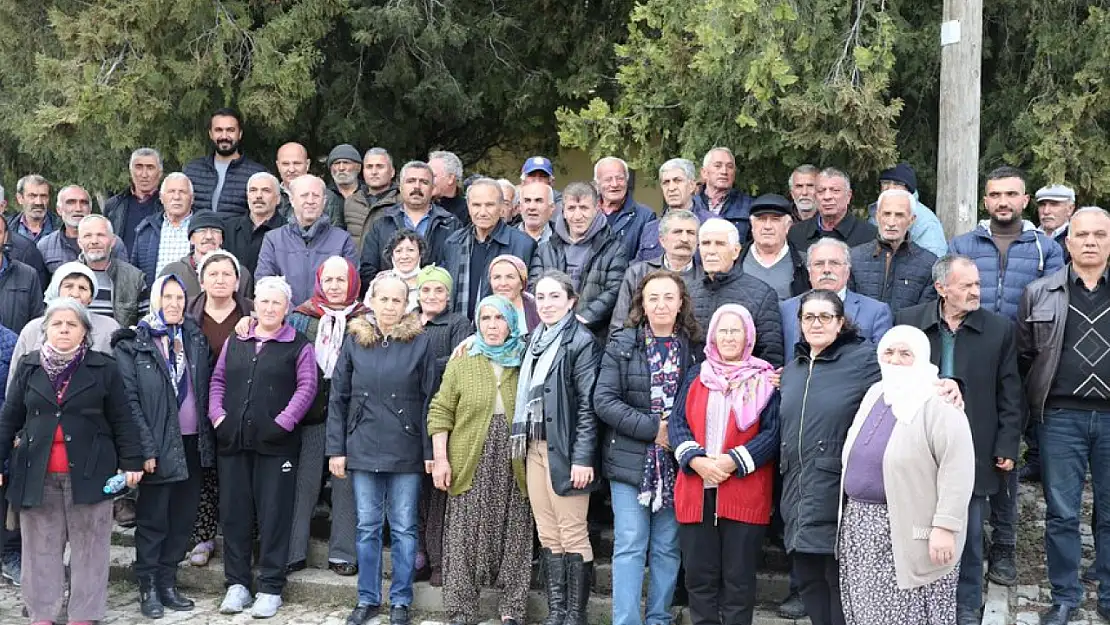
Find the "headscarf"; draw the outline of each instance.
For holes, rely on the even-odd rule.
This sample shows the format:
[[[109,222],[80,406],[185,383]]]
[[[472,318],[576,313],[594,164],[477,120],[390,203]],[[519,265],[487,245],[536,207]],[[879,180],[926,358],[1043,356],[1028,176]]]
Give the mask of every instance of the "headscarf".
[[[508,326],[509,333],[502,345],[492,346],[486,343],[480,330],[475,335],[475,339],[468,353],[472,355],[483,355],[496,365],[507,368],[514,368],[520,366],[525,347],[521,340],[521,335],[517,319],[518,312],[509,300],[499,295],[491,295],[482,299],[478,306],[479,317],[483,307],[491,307],[497,310],[503,317]]]
[[[756,338],[756,331],[751,314],[745,307],[735,304],[726,304],[717,309],[710,322],[705,349],[706,360],[702,363],[699,378],[710,392],[707,409],[710,414],[719,416],[723,412],[726,417],[731,412],[740,431],[745,431],[758,421],[760,414],[775,390],[769,379],[775,369],[771,364],[752,355]],[[737,316],[744,322],[746,343],[739,362],[724,362],[716,345],[716,332],[722,318],[729,314]]]
[[[172,273],[156,278],[151,288],[150,307],[149,313],[137,325],[146,328],[155,339],[161,341],[165,350],[165,359],[175,391],[178,408],[182,405],[189,391],[189,377],[186,373],[188,368],[183,341],[182,324],[184,320],[176,324],[167,324],[162,307],[162,299],[166,285],[172,281],[177,283],[185,292],[185,285],[179,277]]]
[[[434,282],[442,284],[446,287],[449,293],[453,290],[453,280],[449,272],[443,268],[435,265],[428,265],[420,269],[417,276],[416,285],[417,289],[427,282]]]
[[[79,262],[74,261],[62,264],[53,274],[50,282],[44,294],[44,302],[49,303],[60,296],[60,291],[61,283],[66,279],[75,275],[85,276],[90,282],[92,291],[94,298],[98,287],[98,283],[94,271],[86,265]]]
[[[331,379],[342,345],[346,330],[346,325],[349,320],[364,313],[365,309],[358,297],[361,285],[357,267],[343,256],[331,256],[317,268],[315,286],[311,299],[299,305],[295,311],[319,319],[314,345],[317,363],[325,379]],[[348,284],[346,296],[338,309],[332,307],[323,291],[322,276],[325,268],[343,266],[347,273]]]
[[[881,381],[884,401],[891,406],[893,415],[899,419],[911,419],[929,398],[935,395],[935,384],[938,379],[938,369],[930,362],[931,350],[929,339],[920,329],[906,325],[898,325],[885,332],[877,347],[882,375]],[[886,349],[897,343],[906,343],[914,356],[914,364],[907,366],[887,364],[882,362],[882,356]]]
[[[511,254],[503,254],[496,257],[489,263],[490,273],[491,275],[493,266],[501,262],[508,262],[518,271],[522,285],[522,293],[527,289],[528,279],[528,269],[523,260],[516,256]]]
[[[230,260],[233,264],[237,280],[235,290],[238,290],[238,281],[241,277],[242,269],[239,261],[235,255],[223,249],[217,248],[204,255],[197,266],[197,271],[198,279],[203,279],[203,273],[207,266],[212,262],[219,260]]]

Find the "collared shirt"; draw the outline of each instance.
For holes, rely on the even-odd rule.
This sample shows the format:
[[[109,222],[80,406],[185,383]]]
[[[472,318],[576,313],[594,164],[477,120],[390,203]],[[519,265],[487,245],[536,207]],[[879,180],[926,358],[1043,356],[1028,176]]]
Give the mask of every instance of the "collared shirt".
[[[425,237],[429,228],[431,211],[430,210],[414,225],[407,212],[402,210],[402,214],[404,218],[404,223],[406,227],[414,230],[423,237]]]
[[[188,228],[192,215],[190,214],[177,226],[172,225],[168,219],[164,220],[161,228],[157,262],[155,271],[155,275],[159,275],[166,266],[190,254],[190,244],[188,236]]]
[[[1040,232],[1051,238],[1056,239],[1063,235],[1067,233],[1071,222],[1066,222],[1065,224],[1050,233],[1043,229],[1043,227],[1039,226],[1036,227],[1036,231]]]
[[[959,328],[956,330],[951,330],[944,318],[942,302],[937,301],[938,313],[938,326],[940,333],[941,348],[939,374],[939,378],[951,378],[955,375],[954,371],[955,365],[955,345]]]
[[[668,259],[664,253],[663,262],[663,267],[669,270],[674,271],[680,273],[685,273],[691,271],[694,267],[694,263],[692,258],[686,265],[680,268],[676,268],[671,265]]]
[[[21,214],[16,224],[16,232],[25,237],[37,242],[42,237],[51,233],[55,230],[53,223],[49,215],[45,217],[42,223],[41,229],[37,235],[26,226],[26,214]]]

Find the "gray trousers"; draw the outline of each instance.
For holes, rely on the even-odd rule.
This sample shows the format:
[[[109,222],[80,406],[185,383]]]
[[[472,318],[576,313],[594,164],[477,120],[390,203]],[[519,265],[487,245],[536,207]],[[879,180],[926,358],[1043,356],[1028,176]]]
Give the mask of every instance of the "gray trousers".
[[[89,505],[73,505],[69,474],[46,473],[42,505],[21,510],[22,546],[22,596],[32,621],[98,621],[105,618],[107,607],[111,534],[113,522],[111,500]],[[70,549],[70,591],[66,619],[60,615],[65,585],[64,552],[68,541]]]
[[[321,489],[321,477],[326,467],[325,447],[326,439],[326,424],[304,426],[301,429],[301,447],[298,467],[292,529],[288,560],[290,564],[307,559],[311,520]],[[352,483],[350,479],[332,479],[332,492],[331,528],[329,544],[329,563],[357,563],[357,556],[355,550],[355,533],[357,522]]]

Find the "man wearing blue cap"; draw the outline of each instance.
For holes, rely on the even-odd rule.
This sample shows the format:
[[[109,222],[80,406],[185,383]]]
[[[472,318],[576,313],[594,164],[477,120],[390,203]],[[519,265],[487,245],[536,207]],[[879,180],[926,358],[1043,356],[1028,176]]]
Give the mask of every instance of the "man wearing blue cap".
[[[555,178],[552,161],[546,157],[542,156],[533,156],[526,160],[522,166],[520,179],[522,186],[531,182],[542,182],[552,188],[555,197],[554,202],[556,209],[561,209],[563,204],[562,193],[554,188],[554,182]]]

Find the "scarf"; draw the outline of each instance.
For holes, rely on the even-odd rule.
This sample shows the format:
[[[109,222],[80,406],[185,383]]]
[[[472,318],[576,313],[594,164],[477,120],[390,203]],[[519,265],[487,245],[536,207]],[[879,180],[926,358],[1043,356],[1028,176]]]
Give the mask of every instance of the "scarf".
[[[476,333],[474,341],[469,351],[469,355],[483,355],[494,364],[503,368],[515,368],[521,365],[522,357],[525,347],[522,343],[517,310],[506,298],[496,295],[491,295],[482,299],[478,306],[479,319],[483,307],[492,307],[501,314],[508,326],[509,333],[502,345],[492,346],[486,343],[480,330]]]
[[[739,431],[745,431],[758,421],[760,414],[775,390],[770,381],[770,375],[775,371],[771,364],[752,355],[756,338],[754,324],[750,312],[741,305],[727,304],[717,309],[710,322],[705,350],[706,359],[701,365],[699,378],[710,392],[707,405],[707,421],[721,423],[726,421],[731,412]],[[716,332],[722,318],[731,314],[743,320],[745,327],[745,345],[740,362],[724,362],[717,347]]]
[[[890,405],[895,417],[900,420],[911,420],[930,397],[936,395],[935,384],[938,379],[938,369],[930,362],[931,352],[930,343],[926,335],[920,330],[911,326],[901,325],[888,330],[881,339],[877,348],[882,376],[881,382],[884,402]],[[909,347],[914,356],[914,364],[908,366],[883,363],[883,354],[888,348],[902,343]]]
[[[87,347],[84,342],[69,352],[63,352],[54,348],[50,343],[44,342],[40,349],[40,359],[44,370],[48,376],[59,402],[72,376],[83,360],[87,352]]]
[[[392,270],[395,275],[400,278],[406,282],[415,278],[419,275],[422,269],[421,267],[417,266],[415,269],[409,272],[404,272],[400,270],[395,267]]]
[[[316,361],[325,379],[331,379],[336,365],[346,331],[346,325],[349,320],[365,313],[366,309],[358,299],[361,284],[357,268],[346,257],[334,256],[329,258],[317,268],[313,295],[310,299],[297,307],[296,311],[319,320],[314,346]],[[322,278],[325,268],[330,265],[334,266],[342,262],[347,272],[347,292],[341,309],[336,309],[328,301],[323,291]]]
[[[178,408],[182,405],[189,389],[189,379],[186,374],[187,365],[183,339],[182,324],[167,324],[162,309],[161,300],[166,284],[171,280],[177,282],[184,293],[185,289],[183,283],[178,277],[170,273],[156,279],[151,290],[150,311],[137,325],[147,328],[152,337],[160,340],[164,348],[166,363],[175,392]]]
[[[511,427],[511,453],[514,464],[522,467],[527,451],[527,445],[532,440],[540,440],[544,435],[543,387],[553,365],[560,346],[563,332],[569,325],[574,316],[573,311],[568,311],[564,318],[551,327],[541,326],[533,335],[525,352],[519,375],[515,411]]]
[[[670,417],[681,380],[680,362],[681,358],[681,344],[674,336],[665,338],[662,346],[648,324],[644,323],[644,345],[647,353],[651,387],[650,412],[659,422]],[[651,509],[652,513],[674,506],[674,490],[677,474],[677,464],[674,456],[663,447],[653,442],[647,447],[638,500],[640,504]]]

